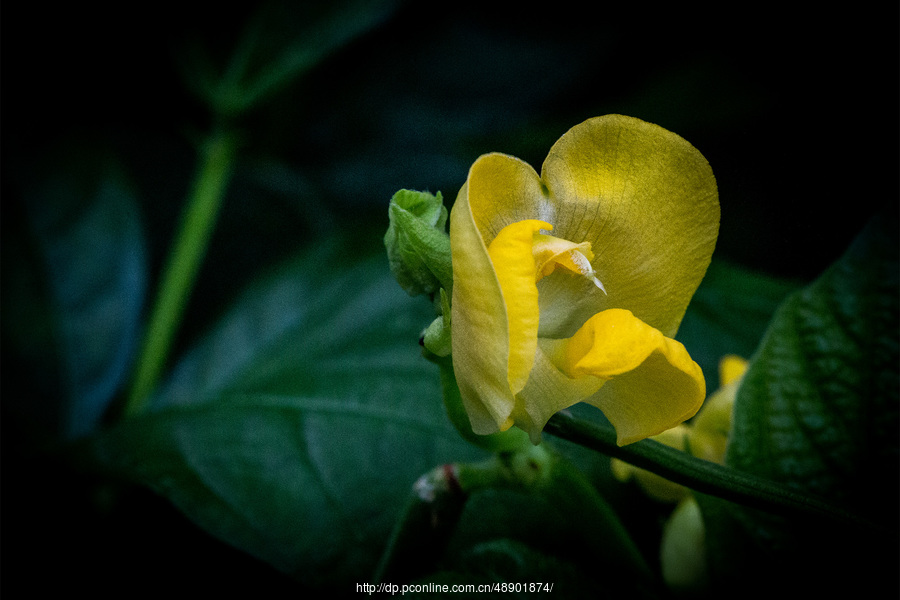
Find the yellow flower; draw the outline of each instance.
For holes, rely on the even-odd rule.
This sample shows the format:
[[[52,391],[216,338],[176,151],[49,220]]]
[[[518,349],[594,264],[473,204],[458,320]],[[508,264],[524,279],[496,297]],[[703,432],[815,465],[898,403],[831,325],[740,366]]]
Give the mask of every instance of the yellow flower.
[[[615,427],[620,446],[670,429],[697,413],[705,395],[704,375],[680,343],[672,339],[711,258],[718,232],[719,209],[715,179],[705,158],[684,139],[655,125],[622,115],[593,118],[569,130],[551,149],[540,174],[520,159],[497,153],[481,156],[473,165],[452,209],[450,219],[453,284],[450,321],[454,370],[474,433],[487,434],[518,425],[537,443],[544,425],[553,414],[582,400],[601,409]]]

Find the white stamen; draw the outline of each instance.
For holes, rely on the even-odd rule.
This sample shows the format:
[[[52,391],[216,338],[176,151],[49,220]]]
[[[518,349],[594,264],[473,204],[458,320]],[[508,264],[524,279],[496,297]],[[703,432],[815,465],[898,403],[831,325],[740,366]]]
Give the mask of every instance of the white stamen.
[[[608,295],[606,290],[601,281],[591,272],[588,276],[593,282],[603,293]]]
[[[601,281],[596,276],[591,264],[581,251],[573,250],[570,255],[574,264],[575,264],[581,274],[589,279],[602,291],[607,295],[607,292]]]

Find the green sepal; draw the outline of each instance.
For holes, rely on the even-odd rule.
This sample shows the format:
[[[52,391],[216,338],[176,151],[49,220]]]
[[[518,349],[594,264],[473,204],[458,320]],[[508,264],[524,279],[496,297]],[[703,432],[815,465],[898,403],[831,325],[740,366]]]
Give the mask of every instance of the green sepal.
[[[432,294],[442,287],[449,291],[452,287],[452,272],[449,236],[446,231],[447,211],[439,191],[436,195],[408,190],[400,190],[392,197],[389,207],[389,226],[384,238],[385,245],[391,270],[401,287],[411,295]]]

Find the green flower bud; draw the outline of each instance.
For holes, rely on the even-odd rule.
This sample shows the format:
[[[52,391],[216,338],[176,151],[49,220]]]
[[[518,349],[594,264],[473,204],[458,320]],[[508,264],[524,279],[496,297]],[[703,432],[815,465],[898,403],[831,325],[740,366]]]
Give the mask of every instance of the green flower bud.
[[[450,241],[445,229],[448,214],[439,191],[436,196],[426,192],[400,190],[392,197],[389,208],[389,226],[384,240],[391,270],[401,287],[411,295],[433,294],[442,287],[449,291],[452,285],[452,275]]]

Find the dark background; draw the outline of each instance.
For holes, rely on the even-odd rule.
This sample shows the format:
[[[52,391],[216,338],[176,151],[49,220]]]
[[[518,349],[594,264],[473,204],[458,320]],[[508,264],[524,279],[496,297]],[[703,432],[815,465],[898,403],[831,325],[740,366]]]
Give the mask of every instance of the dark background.
[[[387,226],[386,201],[399,188],[441,190],[450,204],[476,156],[494,150],[517,155],[538,168],[551,144],[570,127],[596,114],[621,113],[652,121],[685,137],[707,157],[718,180],[722,217],[717,256],[769,274],[808,282],[840,255],[865,222],[881,205],[897,203],[898,62],[897,6],[873,10],[862,4],[830,10],[791,2],[720,5],[595,3],[492,6],[484,2],[428,3],[402,2],[377,26],[334,53],[303,78],[240,120],[245,145],[178,343],[187,346],[257,272],[334,229],[374,223],[379,233]],[[57,167],[58,148],[103,148],[119,157],[139,191],[151,265],[158,272],[170,242],[195,161],[193,139],[211,126],[207,111],[185,87],[178,67],[188,43],[202,43],[215,55],[226,56],[255,7],[158,3],[123,6],[4,4],[2,23],[2,234],[22,228],[23,185]],[[41,454],[15,418],[3,411],[3,585],[53,591],[184,588],[214,592],[247,582],[266,592],[276,581],[295,591],[268,568],[204,536],[164,502],[140,491],[100,488]],[[4,355],[3,395],[20,394],[30,383],[10,370],[16,359]]]

